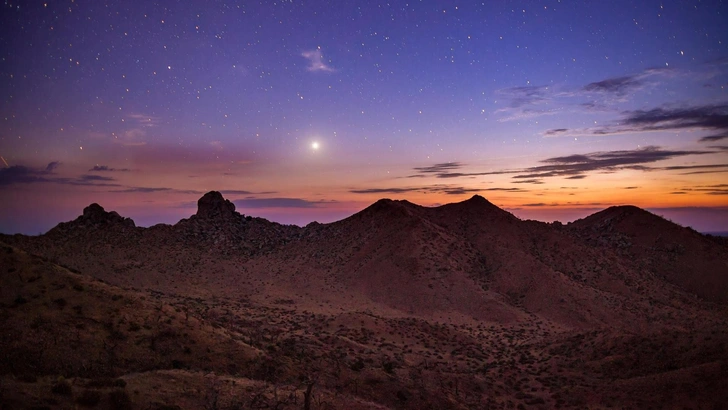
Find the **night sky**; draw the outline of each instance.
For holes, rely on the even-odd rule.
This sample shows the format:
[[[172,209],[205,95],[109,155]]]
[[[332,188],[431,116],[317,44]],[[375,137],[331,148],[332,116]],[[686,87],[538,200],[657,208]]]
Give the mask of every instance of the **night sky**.
[[[243,213],[285,223],[329,222],[343,218],[384,197],[434,205],[464,200],[477,193],[524,219],[570,221],[615,204],[634,204],[702,231],[728,230],[728,5],[719,1],[462,1],[371,1],[175,1],[26,0],[3,2],[0,18],[0,232],[37,234],[78,215],[92,201],[144,225],[174,222],[195,212],[196,200],[208,190],[220,190]]]

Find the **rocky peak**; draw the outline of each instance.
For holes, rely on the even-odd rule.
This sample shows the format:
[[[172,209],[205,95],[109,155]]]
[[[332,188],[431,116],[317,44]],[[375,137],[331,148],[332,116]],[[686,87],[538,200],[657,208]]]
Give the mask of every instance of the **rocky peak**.
[[[83,217],[87,219],[92,219],[92,220],[96,219],[96,220],[105,218],[107,214],[103,207],[96,203],[92,203],[92,204],[83,209]]]
[[[113,224],[120,224],[132,227],[136,226],[131,218],[124,218],[114,211],[106,212],[103,207],[96,203],[93,203],[85,208],[84,208],[82,216],[77,219],[94,225]]]
[[[123,231],[127,232],[131,229],[135,228],[135,224],[132,219],[123,217],[114,211],[106,212],[103,207],[96,203],[94,203],[84,208],[83,213],[73,221],[60,223],[46,234],[52,237],[59,235],[67,235],[72,232],[79,233],[88,230],[99,230],[104,231],[108,229],[114,231],[120,228]]]
[[[198,200],[198,209],[196,213],[197,217],[205,219],[228,219],[240,215],[235,210],[235,206],[231,201],[224,199],[221,193],[217,191],[210,191]]]
[[[476,206],[481,206],[485,205],[494,206],[492,203],[482,196],[478,194],[474,195],[469,199],[463,202],[468,204],[472,204]]]

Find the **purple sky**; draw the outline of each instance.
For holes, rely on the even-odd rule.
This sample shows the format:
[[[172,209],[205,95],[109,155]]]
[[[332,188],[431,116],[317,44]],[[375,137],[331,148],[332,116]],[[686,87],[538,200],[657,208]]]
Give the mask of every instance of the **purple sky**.
[[[287,223],[328,222],[346,217],[382,197],[406,199],[426,206],[459,201],[478,194],[523,218],[570,221],[611,205],[631,203],[703,231],[728,230],[728,4],[720,1],[512,2],[310,2],[142,1],[5,1],[0,12],[0,113],[0,232],[40,233],[79,214],[91,201],[130,217],[142,225],[175,221],[194,213],[196,200],[208,190],[221,190],[243,213]]]

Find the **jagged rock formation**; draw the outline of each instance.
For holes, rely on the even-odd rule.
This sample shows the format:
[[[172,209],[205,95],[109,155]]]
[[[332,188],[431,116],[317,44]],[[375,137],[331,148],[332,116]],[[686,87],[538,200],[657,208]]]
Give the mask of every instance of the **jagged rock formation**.
[[[227,199],[224,199],[221,193],[216,191],[212,191],[207,193],[198,200],[198,208],[195,217],[210,220],[221,220],[238,219],[242,217],[239,213],[235,212],[235,205]]]

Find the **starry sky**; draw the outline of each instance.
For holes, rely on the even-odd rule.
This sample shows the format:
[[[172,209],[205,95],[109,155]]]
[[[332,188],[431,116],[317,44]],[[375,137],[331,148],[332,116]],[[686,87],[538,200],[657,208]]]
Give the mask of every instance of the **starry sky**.
[[[476,193],[524,219],[571,221],[612,205],[634,204],[701,231],[728,231],[728,4],[721,1],[388,1],[198,1],[5,0],[0,15],[0,232],[38,234],[79,214],[92,201],[146,226],[174,222],[195,212],[197,199],[209,190],[219,190],[245,214],[285,223],[331,222],[349,216],[381,198],[406,199],[425,206],[465,200]]]

